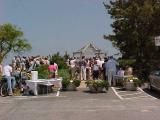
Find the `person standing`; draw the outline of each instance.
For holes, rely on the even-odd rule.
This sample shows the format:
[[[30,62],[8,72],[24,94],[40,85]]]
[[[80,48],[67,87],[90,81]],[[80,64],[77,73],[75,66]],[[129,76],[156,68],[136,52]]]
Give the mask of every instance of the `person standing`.
[[[15,88],[15,86],[16,82],[15,77],[12,76],[12,67],[10,63],[9,65],[5,65],[3,69],[3,75],[6,80],[7,80],[9,96],[12,96],[13,95],[13,91]]]
[[[116,81],[114,80],[114,76],[116,73],[118,64],[113,58],[113,56],[111,56],[109,60],[105,63],[106,73],[107,76],[108,74],[108,81],[110,86],[112,86],[112,82],[113,82],[113,86],[116,86]]]
[[[75,58],[71,58],[70,63],[71,75],[72,80],[75,76],[75,72],[76,60]]]
[[[98,80],[99,76],[99,68],[100,68],[98,64],[97,65],[97,61],[94,61],[93,70],[93,80]]]
[[[81,76],[81,80],[86,80],[86,68],[87,64],[85,58],[85,56],[82,56],[82,60],[80,60],[80,64]]]
[[[48,65],[48,70],[51,74],[50,78],[55,78],[55,72],[57,69],[54,62],[52,61],[51,60],[49,67]]]
[[[104,58],[104,63],[102,65],[102,72],[103,76],[102,74],[104,80],[107,80],[107,76],[108,76],[106,73],[106,69],[105,64],[107,63],[108,59],[109,58]]]

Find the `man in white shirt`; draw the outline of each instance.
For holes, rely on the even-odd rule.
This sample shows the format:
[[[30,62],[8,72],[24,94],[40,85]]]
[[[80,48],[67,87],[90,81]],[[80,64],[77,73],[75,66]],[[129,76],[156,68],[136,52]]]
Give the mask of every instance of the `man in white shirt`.
[[[7,81],[8,87],[8,91],[10,96],[14,95],[13,94],[13,91],[11,91],[15,88],[16,80],[15,82],[15,77],[13,77],[11,76],[12,72],[12,69],[11,64],[9,65],[4,66],[3,71],[3,75]]]

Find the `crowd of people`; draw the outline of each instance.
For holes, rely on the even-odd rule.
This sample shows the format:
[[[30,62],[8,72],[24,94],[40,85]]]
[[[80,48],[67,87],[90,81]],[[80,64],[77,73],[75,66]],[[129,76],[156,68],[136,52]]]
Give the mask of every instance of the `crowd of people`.
[[[85,56],[80,57],[82,58],[76,58],[74,57],[67,60],[67,65],[69,66],[71,73],[71,75],[72,79],[87,80],[92,80],[90,79],[96,80],[100,79],[107,80],[110,86],[116,86],[116,80],[114,80],[114,75],[117,75],[115,74],[122,76],[126,75],[130,75],[132,74],[132,70],[130,67],[125,70],[123,69],[125,68],[120,68],[118,62],[112,57],[114,56],[107,57],[103,59],[99,58],[101,57],[85,58]],[[26,56],[21,57],[19,56],[15,56],[12,60],[11,64],[3,66],[0,63],[0,76],[4,76],[7,81],[9,93],[9,95],[13,95],[13,91],[15,87],[16,81],[16,79],[14,78],[20,77],[22,71],[30,72],[36,68],[37,66],[44,65],[48,65],[48,71],[49,71],[51,76],[49,76],[49,78],[53,78],[57,76],[58,74],[58,65],[54,62],[49,59],[49,57],[34,56],[24,57]]]
[[[0,64],[0,76],[4,76],[2,77],[7,80],[8,88],[8,95],[12,96],[14,91],[17,80],[16,82],[17,77],[19,80],[21,76],[22,78],[22,72],[26,72],[28,73],[35,69],[36,67],[40,65],[44,65],[44,64],[49,66],[48,69],[48,71],[52,73],[52,77],[54,77],[53,75],[57,74],[58,69],[58,65],[52,61],[53,62],[50,62],[49,57],[34,56],[24,57],[26,56],[19,57],[21,56],[15,56],[12,60],[10,64],[8,65],[2,66],[2,64]]]
[[[129,67],[125,68],[121,68],[119,67],[119,63],[112,57],[114,56],[107,57],[103,59],[102,59],[98,57],[88,58],[90,59],[84,57],[83,55],[81,59],[79,58],[74,57],[69,59],[68,61],[68,65],[70,66],[71,73],[73,80],[76,76],[77,78],[75,79],[86,80],[91,80],[91,79],[95,80],[99,79],[108,80],[110,86],[116,86],[116,80],[114,80],[114,75],[117,75],[115,74],[122,76],[127,75],[131,75],[132,73],[132,69]]]

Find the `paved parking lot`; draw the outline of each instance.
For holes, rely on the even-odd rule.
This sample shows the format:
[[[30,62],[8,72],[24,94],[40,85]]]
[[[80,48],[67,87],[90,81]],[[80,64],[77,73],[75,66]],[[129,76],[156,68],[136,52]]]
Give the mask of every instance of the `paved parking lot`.
[[[75,120],[73,119],[80,120],[90,120],[88,119],[97,120],[107,120],[105,119],[112,120],[149,120],[153,119],[155,120],[159,120],[160,116],[159,112],[160,110],[160,100],[151,96],[144,92],[139,89],[138,91],[123,91],[117,88],[110,88],[108,92],[104,93],[94,94],[89,93],[86,89],[79,89],[78,91],[68,92],[61,92],[59,97],[55,97],[56,93],[42,96],[29,96],[7,97],[0,97],[0,120],[42,120]],[[121,99],[117,95],[117,94],[123,98]]]

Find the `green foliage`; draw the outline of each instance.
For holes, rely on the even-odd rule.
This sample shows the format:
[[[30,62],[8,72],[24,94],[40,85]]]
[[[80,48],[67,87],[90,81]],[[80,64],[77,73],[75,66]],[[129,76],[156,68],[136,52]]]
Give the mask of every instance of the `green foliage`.
[[[47,79],[50,74],[50,72],[48,70],[48,65],[41,65],[37,67],[36,70],[37,72],[38,70],[38,78],[41,79]]]
[[[64,81],[65,80],[69,80],[71,77],[69,69],[59,69],[58,73],[59,77],[62,77]]]
[[[155,36],[159,36],[160,34],[160,3],[157,2],[157,0],[117,0],[115,1],[111,1],[110,4],[104,3],[104,5],[114,22],[113,22],[111,26],[112,26],[114,34],[112,35],[104,35],[104,38],[111,41],[115,47],[116,46],[121,52],[122,54],[122,59],[132,59],[136,60],[135,64],[136,74],[142,78],[146,79],[151,68],[152,68],[158,64],[159,64],[160,58],[160,49],[159,49],[155,47],[154,38]]]
[[[73,80],[73,84],[77,87],[79,87],[81,82],[80,80]]]
[[[108,90],[109,85],[107,81],[105,80],[88,80],[85,82],[87,85],[88,86],[93,86],[97,91],[98,87],[102,87],[107,89]]]
[[[53,61],[58,64],[59,69],[67,69],[68,67],[66,63],[66,62],[65,58],[59,55],[59,53],[54,54],[51,58],[51,61]]]
[[[135,87],[137,87],[141,85],[141,82],[137,77],[131,76],[127,78],[123,81],[125,85],[126,83],[127,82],[133,82]]]
[[[136,60],[134,59],[120,59],[118,60],[119,66],[125,68],[127,66],[134,66],[136,62]]]
[[[65,51],[65,55],[62,57],[66,60],[65,61],[67,61],[67,59],[71,58],[70,57],[68,53],[66,52],[68,51]]]
[[[70,80],[66,79],[68,80],[64,80],[63,78],[62,83],[62,88],[65,89],[66,89],[69,84],[70,84]]]
[[[29,50],[31,49],[31,45],[23,38],[23,33],[20,29],[15,26],[11,24],[2,24],[4,25],[0,25],[0,64],[3,60],[5,56],[6,57],[8,53],[12,51],[13,52],[20,52],[24,51]]]
[[[63,78],[62,83],[63,88],[65,88],[69,85],[70,81],[70,76],[71,78],[70,74],[69,69],[60,69],[58,72],[59,76]]]
[[[69,69],[60,69],[58,73],[59,73],[59,76],[63,78],[62,83],[63,88],[67,88],[67,86],[71,83],[75,85],[77,87],[79,87],[81,82],[80,80],[71,80],[71,76],[70,71]]]

